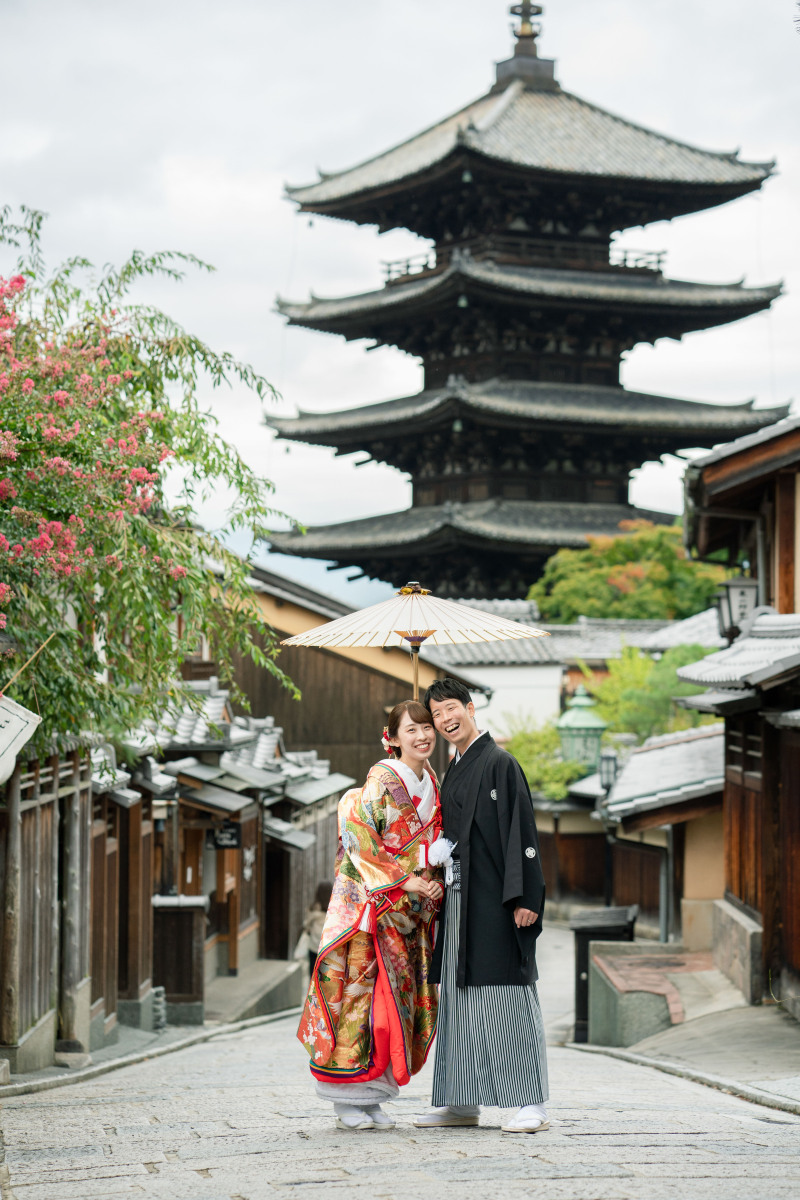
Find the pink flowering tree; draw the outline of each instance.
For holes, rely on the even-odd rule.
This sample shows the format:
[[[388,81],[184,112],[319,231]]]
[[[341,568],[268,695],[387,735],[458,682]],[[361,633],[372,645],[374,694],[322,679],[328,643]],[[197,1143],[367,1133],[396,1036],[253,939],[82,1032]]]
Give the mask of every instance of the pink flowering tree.
[[[277,665],[275,636],[256,608],[245,561],[227,548],[230,535],[246,533],[252,545],[267,535],[272,485],[252,472],[222,436],[197,396],[201,387],[243,382],[262,400],[272,394],[271,386],[248,367],[194,339],[158,310],[128,303],[129,288],[148,274],[181,278],[187,266],[205,267],[188,255],[134,255],[119,271],[107,267],[98,284],[86,289],[78,281],[89,274],[92,265],[75,258],[46,278],[40,253],[40,215],[24,210],[20,222],[0,210],[0,247],[13,262],[0,279],[0,625],[4,656],[0,686],[53,635],[7,693],[43,716],[40,743],[91,728],[113,737],[191,696],[180,680],[180,665],[204,637],[225,681],[231,682],[236,657],[248,656],[290,686]],[[235,497],[223,527],[211,533],[198,527],[197,502],[212,487]]]

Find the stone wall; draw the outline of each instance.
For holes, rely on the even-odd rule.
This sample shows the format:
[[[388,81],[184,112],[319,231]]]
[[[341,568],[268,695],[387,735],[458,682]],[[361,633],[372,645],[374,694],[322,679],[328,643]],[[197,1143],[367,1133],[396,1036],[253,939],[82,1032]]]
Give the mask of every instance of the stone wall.
[[[712,948],[714,965],[726,975],[743,994],[749,1004],[760,1004],[763,996],[762,939],[762,925],[725,900],[718,900],[714,902],[712,918]]]

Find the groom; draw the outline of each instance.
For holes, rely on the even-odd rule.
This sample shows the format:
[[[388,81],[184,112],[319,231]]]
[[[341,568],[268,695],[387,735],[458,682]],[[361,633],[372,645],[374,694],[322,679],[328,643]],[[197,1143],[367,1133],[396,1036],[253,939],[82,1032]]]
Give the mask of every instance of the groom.
[[[528,786],[518,762],[476,726],[471,696],[463,684],[450,679],[436,681],[424,695],[436,729],[455,747],[456,755],[444,778],[441,794],[444,834],[454,845],[453,882],[447,887],[432,966],[432,979],[440,984],[439,1020],[434,1062],[433,1109],[414,1121],[420,1127],[478,1125],[479,1105],[519,1109],[502,1129],[509,1132],[539,1132],[550,1127],[544,1105],[548,1097],[545,1039],[536,988],[535,942],[541,931],[545,889],[532,803]]]

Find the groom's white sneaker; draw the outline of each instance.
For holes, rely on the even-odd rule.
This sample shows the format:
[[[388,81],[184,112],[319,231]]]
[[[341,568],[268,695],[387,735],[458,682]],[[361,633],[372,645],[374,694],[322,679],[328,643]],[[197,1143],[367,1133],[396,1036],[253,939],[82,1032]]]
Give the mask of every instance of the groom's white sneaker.
[[[427,1128],[462,1127],[479,1125],[479,1106],[446,1106],[431,1109],[427,1112],[413,1119],[413,1124],[418,1127]]]
[[[536,1133],[549,1129],[550,1125],[544,1105],[528,1105],[520,1108],[512,1119],[502,1126],[503,1132],[530,1133]]]

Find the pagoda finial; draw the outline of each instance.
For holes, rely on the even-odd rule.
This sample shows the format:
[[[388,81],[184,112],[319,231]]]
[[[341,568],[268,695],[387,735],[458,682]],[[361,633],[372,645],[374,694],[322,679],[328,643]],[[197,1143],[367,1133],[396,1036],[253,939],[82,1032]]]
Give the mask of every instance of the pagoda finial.
[[[536,41],[541,32],[541,25],[533,22],[532,17],[541,16],[544,11],[543,6],[533,3],[528,0],[522,0],[522,2],[511,6],[510,13],[520,18],[519,28],[513,30],[516,41],[515,54],[530,57],[538,57]]]
[[[519,25],[512,28],[515,40],[514,55],[510,58],[497,64],[497,82],[493,91],[502,90],[515,80],[521,81],[527,90],[558,90],[558,84],[554,76],[554,60],[539,58],[537,40],[541,33],[541,26],[534,18],[541,16],[544,10],[542,5],[525,0],[510,6],[511,15],[519,18]]]

